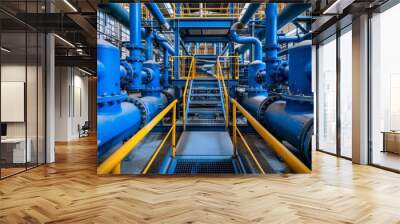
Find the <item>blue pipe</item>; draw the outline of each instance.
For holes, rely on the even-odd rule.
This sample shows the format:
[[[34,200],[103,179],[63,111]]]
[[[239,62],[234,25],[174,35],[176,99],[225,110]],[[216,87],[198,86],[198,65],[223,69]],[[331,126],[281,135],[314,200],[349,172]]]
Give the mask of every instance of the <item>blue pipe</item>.
[[[170,28],[170,26],[168,22],[158,7],[156,3],[145,3],[145,5],[148,9],[150,12],[159,23],[165,30],[169,30]]]
[[[260,40],[258,38],[254,37],[241,37],[237,34],[236,29],[235,27],[239,26],[241,26],[237,23],[233,25],[230,31],[230,38],[235,42],[242,44],[253,44],[255,49],[255,51],[254,60],[258,60],[261,61],[262,59],[262,44]]]
[[[103,155],[113,150],[117,146],[121,144],[123,140],[122,138],[129,133],[133,133],[137,131],[141,122],[139,109],[134,104],[127,102],[127,93],[120,90],[120,53],[118,48],[103,40],[99,40],[97,46],[98,78],[98,91],[97,95],[98,108],[97,112],[98,126],[98,130],[97,135],[99,160],[102,160]]]
[[[158,32],[156,32],[155,31],[154,36],[157,42],[161,44],[161,45],[164,49],[168,49],[167,50],[171,55],[175,55],[175,51],[173,47],[169,44],[167,38],[165,36]]]
[[[127,10],[119,3],[108,3],[106,4],[99,4],[99,8],[102,9],[109,14],[119,21],[122,24],[127,27],[129,27],[130,26],[129,15]]]
[[[312,5],[308,4],[301,4],[291,3],[293,4],[288,4],[281,12],[278,16],[277,27],[278,30],[295,19],[297,17],[306,11]],[[243,45],[236,51],[242,54],[249,49],[249,45]],[[259,39],[262,40],[265,38],[265,32],[261,32],[263,33],[260,33]]]
[[[302,4],[290,3],[292,4],[287,4],[287,5],[280,13],[278,17],[278,21],[277,26],[278,30],[283,27],[287,24],[291,22],[305,11],[311,7],[311,4]]]
[[[278,47],[279,49],[277,38],[277,3],[267,3],[265,9],[265,50],[266,58],[265,56],[266,70],[266,74],[267,76],[271,76],[271,75],[276,68],[279,62],[278,55]]]
[[[145,55],[146,60],[152,60],[153,58],[153,44],[154,36],[152,31],[151,30],[147,30],[145,38],[146,42],[146,46]]]
[[[129,87],[130,90],[140,90],[143,88],[142,83],[142,65],[143,59],[142,55],[143,47],[141,43],[141,7],[140,3],[130,3],[130,10],[129,14],[130,20],[130,44],[129,48],[130,52],[130,56],[126,60],[131,63],[134,71],[131,83]]]
[[[243,24],[247,24],[248,22],[254,14],[258,9],[260,7],[260,3],[251,3],[248,7],[244,14],[239,18],[239,22]]]

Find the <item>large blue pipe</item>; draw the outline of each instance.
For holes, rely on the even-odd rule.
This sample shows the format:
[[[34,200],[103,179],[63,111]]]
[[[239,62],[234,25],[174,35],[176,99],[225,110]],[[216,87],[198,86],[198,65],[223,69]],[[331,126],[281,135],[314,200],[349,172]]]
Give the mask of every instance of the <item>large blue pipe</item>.
[[[291,22],[297,17],[303,13],[309,8],[311,7],[311,4],[302,4],[290,3],[281,11],[278,17],[278,21],[277,26],[278,30],[283,27],[287,24]]]
[[[267,76],[271,76],[273,72],[277,67],[279,61],[278,56],[278,47],[279,49],[277,38],[277,11],[278,13],[277,7],[277,3],[267,3],[265,7],[265,52],[266,74]]]
[[[99,8],[102,9],[109,14],[119,21],[122,24],[127,27],[129,27],[130,26],[129,15],[127,10],[119,3],[108,3],[106,4],[99,4]]]
[[[120,53],[118,48],[103,40],[99,40],[97,45],[98,75],[98,91],[97,95],[98,108],[97,112],[98,126],[97,138],[98,144],[98,152],[100,160],[102,160],[104,154],[108,152],[123,141],[122,137],[129,133],[137,131],[141,122],[141,117],[139,109],[134,104],[127,102],[127,93],[120,90]]]
[[[155,32],[154,35],[155,38],[158,43],[160,43],[160,44],[165,50],[166,48],[168,52],[172,55],[176,54],[174,49],[168,42],[167,38],[165,36],[158,32]]]
[[[247,8],[247,9],[244,13],[239,19],[239,22],[243,24],[247,24],[248,22],[258,9],[260,7],[260,3],[251,3]]]
[[[170,28],[170,26],[168,22],[158,7],[156,3],[145,3],[145,5],[148,9],[150,12],[159,23],[164,29],[169,30]]]
[[[142,67],[143,59],[142,55],[143,47],[141,43],[141,7],[140,3],[130,3],[130,10],[129,14],[130,18],[130,44],[129,48],[130,52],[130,56],[126,60],[132,65],[133,69],[133,74],[132,81],[129,87],[130,90],[140,90],[143,88],[142,83]]]

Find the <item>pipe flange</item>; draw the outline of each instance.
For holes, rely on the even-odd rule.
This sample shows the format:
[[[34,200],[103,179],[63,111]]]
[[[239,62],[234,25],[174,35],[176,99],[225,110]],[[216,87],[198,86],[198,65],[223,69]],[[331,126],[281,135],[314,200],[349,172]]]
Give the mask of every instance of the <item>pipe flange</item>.
[[[148,117],[148,112],[147,112],[145,104],[140,100],[141,99],[136,97],[130,96],[129,96],[127,100],[128,102],[132,103],[139,108],[141,116],[140,127],[141,128],[145,125]]]
[[[261,121],[262,119],[263,121],[265,112],[269,105],[270,105],[276,101],[280,100],[283,98],[279,95],[269,95],[268,97],[264,99],[264,100],[261,104],[259,108],[257,116],[257,120]]]

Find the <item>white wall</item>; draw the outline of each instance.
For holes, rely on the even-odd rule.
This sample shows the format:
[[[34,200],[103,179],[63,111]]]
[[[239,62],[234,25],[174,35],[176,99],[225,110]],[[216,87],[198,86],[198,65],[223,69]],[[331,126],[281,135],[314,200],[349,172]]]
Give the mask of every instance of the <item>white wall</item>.
[[[56,77],[55,106],[55,141],[70,141],[79,138],[78,125],[83,125],[88,119],[88,78],[81,72],[78,69],[70,67],[56,67],[55,75]]]

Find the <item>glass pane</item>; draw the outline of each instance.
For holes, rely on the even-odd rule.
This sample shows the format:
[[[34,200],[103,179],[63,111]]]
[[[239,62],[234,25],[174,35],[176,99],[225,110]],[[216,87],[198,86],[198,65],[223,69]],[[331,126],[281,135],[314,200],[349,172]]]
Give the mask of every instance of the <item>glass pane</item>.
[[[318,127],[318,146],[320,150],[326,151],[332,153],[336,153],[336,41],[334,38],[333,40],[323,44],[319,46],[318,51],[318,114],[319,118]]]
[[[372,35],[372,69],[371,86],[372,90],[371,103],[371,117],[372,157],[372,163],[400,171],[400,107],[399,103],[400,89],[400,64],[398,60],[398,54],[400,47],[398,40],[397,30],[392,28],[398,26],[398,21],[400,21],[400,3],[392,8],[380,14],[374,15],[371,21]]]
[[[341,35],[340,40],[340,70],[341,68],[340,77],[340,101],[341,141],[341,145],[340,149],[341,151],[341,155],[350,158],[352,157],[352,34],[351,30]]]
[[[26,151],[26,122],[25,113],[26,79],[26,36],[25,32],[3,32],[1,35],[1,48],[7,50],[1,50],[1,120],[2,128],[1,151],[1,170],[2,178],[25,170],[26,161],[30,159],[30,151]]]

